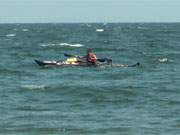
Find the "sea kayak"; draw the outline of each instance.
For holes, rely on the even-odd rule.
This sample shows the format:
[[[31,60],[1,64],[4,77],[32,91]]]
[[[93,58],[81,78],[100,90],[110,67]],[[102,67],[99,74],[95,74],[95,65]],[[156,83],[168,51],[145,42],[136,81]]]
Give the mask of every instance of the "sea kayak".
[[[39,66],[44,67],[69,67],[73,66],[76,67],[74,66],[87,67],[96,67],[105,66],[120,67],[135,67],[140,65],[140,63],[138,62],[134,64],[130,65],[126,64],[109,64],[105,62],[99,62],[95,65],[90,65],[84,62],[72,63],[68,63],[65,61],[48,61],[34,60]]]

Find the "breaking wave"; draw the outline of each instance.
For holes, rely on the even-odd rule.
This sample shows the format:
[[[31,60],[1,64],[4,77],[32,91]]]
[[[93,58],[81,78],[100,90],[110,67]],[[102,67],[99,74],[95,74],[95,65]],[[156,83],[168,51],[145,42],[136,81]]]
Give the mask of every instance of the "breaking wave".
[[[7,34],[6,37],[12,37],[16,36],[16,34]]]
[[[158,61],[162,63],[168,62],[168,59],[166,58],[159,58]]]
[[[96,32],[104,32],[104,29],[96,29]]]
[[[33,84],[29,85],[21,85],[21,88],[30,89],[28,90],[41,89],[45,89],[47,87],[44,85],[36,85]]]
[[[28,29],[22,29],[22,31],[26,32],[30,30]]]
[[[43,43],[45,44],[41,44],[39,45],[43,47],[54,46],[63,46],[76,47],[83,47],[85,45],[80,44],[76,44],[62,43],[57,44],[49,43]]]

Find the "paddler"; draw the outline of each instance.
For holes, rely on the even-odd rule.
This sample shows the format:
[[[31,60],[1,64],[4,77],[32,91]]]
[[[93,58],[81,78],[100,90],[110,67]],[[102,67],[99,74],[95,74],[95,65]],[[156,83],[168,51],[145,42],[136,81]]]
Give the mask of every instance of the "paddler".
[[[97,60],[96,54],[92,52],[92,49],[91,48],[87,48],[86,53],[86,55],[84,56],[78,56],[78,57],[80,60],[85,59],[87,64],[90,65],[95,65]]]
[[[96,65],[97,60],[99,62],[107,62],[107,64],[112,64],[112,59],[106,58],[97,59],[95,52],[94,54],[91,48],[87,48],[86,53],[86,55],[85,56],[81,56],[68,54],[65,53],[64,55],[67,57],[71,57],[67,59],[66,62],[70,64],[72,64],[85,63],[81,60],[84,60],[85,58],[85,60],[88,66],[89,65]]]
[[[112,59],[105,58],[101,59],[98,59],[95,53],[94,54],[91,48],[87,48],[87,49],[86,53],[87,52],[86,56],[82,57],[80,57],[80,59],[84,59],[85,58],[88,65],[96,65],[97,60],[99,62],[107,62],[108,64],[112,64]]]
[[[97,60],[96,54],[92,52],[92,49],[91,48],[87,48],[86,61],[88,65],[95,65]]]
[[[111,64],[112,66],[112,59],[107,58],[103,58],[99,59],[97,58],[95,53],[93,53],[91,48],[88,48],[87,51],[87,55],[86,56],[87,60],[87,64],[90,64],[95,65],[97,61],[102,62],[107,62],[107,64]]]

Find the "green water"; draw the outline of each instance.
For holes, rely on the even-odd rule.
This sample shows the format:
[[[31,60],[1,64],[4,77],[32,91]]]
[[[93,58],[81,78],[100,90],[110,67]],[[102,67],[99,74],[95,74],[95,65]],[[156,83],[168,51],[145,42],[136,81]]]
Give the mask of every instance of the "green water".
[[[57,135],[62,134],[85,135],[138,135],[142,134],[149,135],[176,135],[180,134],[180,90],[179,86],[180,74],[180,24],[164,24],[160,23],[152,24],[144,24],[137,24],[0,24],[0,55],[1,59],[0,66],[0,134],[5,135]],[[138,62],[142,63],[140,67],[130,68],[120,68],[102,67],[98,68],[82,67],[54,68],[42,69],[34,61],[34,59],[47,60],[64,60],[63,52],[84,55],[87,47],[92,47],[99,58],[107,57],[112,58],[114,63],[132,64]],[[96,29],[104,29],[104,32],[97,32]]]

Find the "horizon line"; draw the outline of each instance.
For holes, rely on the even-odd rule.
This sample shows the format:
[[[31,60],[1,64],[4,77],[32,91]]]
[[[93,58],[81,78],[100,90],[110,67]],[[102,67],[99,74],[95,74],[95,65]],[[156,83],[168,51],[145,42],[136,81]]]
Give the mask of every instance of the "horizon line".
[[[115,23],[113,24],[117,23],[115,24],[120,23],[180,23],[180,21],[170,21],[172,22],[168,21],[138,21],[130,22],[132,21],[127,22],[129,21],[115,22],[105,22],[107,21],[101,22],[103,21],[97,22],[90,22],[86,21],[88,22],[0,22],[0,24],[78,24],[83,23],[81,24],[86,23],[94,24],[97,23],[113,23],[111,24]]]

